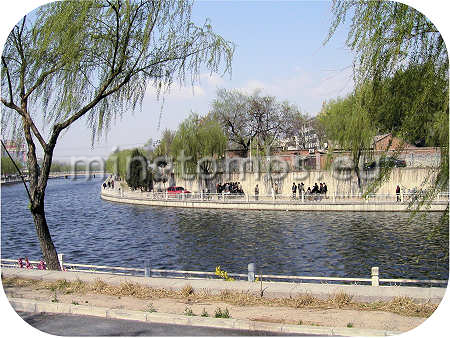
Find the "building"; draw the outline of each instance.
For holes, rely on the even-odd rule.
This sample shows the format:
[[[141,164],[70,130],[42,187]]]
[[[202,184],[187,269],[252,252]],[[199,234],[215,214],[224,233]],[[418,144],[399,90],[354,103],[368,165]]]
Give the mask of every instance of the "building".
[[[419,148],[406,142],[399,138],[392,135],[392,133],[388,133],[374,136],[373,140],[372,149],[376,151],[397,150],[401,148],[407,150],[405,149],[412,150]]]

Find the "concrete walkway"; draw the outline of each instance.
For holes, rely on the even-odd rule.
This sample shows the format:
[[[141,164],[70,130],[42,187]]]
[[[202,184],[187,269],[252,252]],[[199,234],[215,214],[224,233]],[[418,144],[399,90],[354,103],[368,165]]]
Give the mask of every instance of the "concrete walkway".
[[[203,200],[152,199],[147,197],[143,194],[126,192],[123,196],[116,191],[102,189],[101,194],[101,198],[108,201],[131,204],[155,206],[191,208],[222,209],[266,210],[293,211],[307,211],[358,212],[362,211],[379,212],[406,212],[410,211],[408,203],[384,202],[348,201],[340,201],[332,202],[331,200],[323,201],[305,202],[283,201],[279,200],[271,201],[262,201],[230,200]],[[433,202],[427,210],[427,212],[444,211],[448,205],[448,202],[441,201],[439,202]]]
[[[95,316],[108,319],[122,319],[163,324],[189,325],[195,327],[211,327],[223,329],[231,329],[248,330],[281,334],[329,335],[350,336],[372,336],[391,335],[400,333],[386,330],[379,330],[356,328],[334,327],[298,325],[263,322],[244,319],[234,319],[210,318],[164,313],[154,313],[106,307],[92,306],[19,298],[8,298],[15,311],[22,311],[34,313],[57,313]],[[81,272],[37,270],[31,270],[16,268],[2,268],[2,276],[51,281],[59,280],[93,282],[100,279],[111,285],[119,285],[124,282],[130,282],[154,288],[161,288],[173,290],[178,290],[189,284],[196,290],[206,289],[213,293],[218,293],[223,290],[229,290],[246,292],[259,293],[260,284],[243,281],[226,282],[221,280],[203,279],[155,278]],[[398,296],[406,296],[421,301],[440,302],[445,292],[446,288],[392,287],[381,287],[346,285],[335,285],[304,283],[264,282],[265,297],[293,297],[298,293],[307,292],[316,297],[326,297],[337,292],[344,292],[353,296],[353,299],[363,301],[388,300]]]

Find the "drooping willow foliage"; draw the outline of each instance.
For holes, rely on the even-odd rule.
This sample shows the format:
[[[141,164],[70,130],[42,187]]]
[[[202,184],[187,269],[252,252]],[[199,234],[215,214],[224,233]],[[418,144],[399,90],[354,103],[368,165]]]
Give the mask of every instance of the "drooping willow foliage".
[[[32,15],[24,17],[13,29],[7,39],[2,56],[1,94],[2,110],[2,133],[7,136],[12,135],[24,137],[28,150],[28,169],[30,177],[30,209],[33,215],[45,260],[50,269],[59,269],[57,257],[46,222],[44,208],[44,196],[55,147],[60,134],[78,120],[84,118],[92,131],[92,142],[111,126],[112,121],[135,109],[142,101],[148,86],[154,87],[158,96],[168,90],[175,82],[194,83],[202,71],[230,73],[234,45],[213,32],[211,24],[207,21],[201,26],[195,25],[191,20],[192,1],[166,0],[138,0],[134,1],[116,0],[67,0],[54,2],[40,8]],[[43,159],[40,169],[36,154],[37,146],[43,150]]]
[[[354,1],[334,0],[332,6],[334,17],[327,40],[331,39],[338,28],[349,19],[350,25],[346,44],[355,53],[354,66],[354,76],[357,89],[363,86],[370,87],[372,100],[368,100],[372,105],[372,113],[378,108],[373,118],[392,125],[393,134],[403,138],[420,136],[420,131],[414,129],[418,127],[424,129],[422,135],[426,144],[439,146],[441,150],[441,158],[439,167],[435,168],[416,197],[416,210],[426,208],[439,192],[449,190],[449,120],[448,51],[441,34],[432,22],[424,15],[413,8],[399,2],[391,1],[376,1],[358,0]],[[391,171],[381,171],[381,174],[371,187],[374,191],[381,185]],[[376,102],[380,103],[385,99],[386,90],[390,91],[392,107],[383,106],[381,111]],[[448,207],[442,218],[442,224],[448,225]],[[395,116],[400,110],[402,114],[401,119]],[[402,99],[395,100],[396,94],[399,98],[403,95]],[[405,109],[394,109],[400,105]]]

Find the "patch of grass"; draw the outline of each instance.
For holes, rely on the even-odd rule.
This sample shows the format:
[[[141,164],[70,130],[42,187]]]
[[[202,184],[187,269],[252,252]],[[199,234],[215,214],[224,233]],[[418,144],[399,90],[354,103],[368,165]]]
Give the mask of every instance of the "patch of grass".
[[[188,307],[186,307],[184,311],[184,315],[189,316],[195,316],[194,312],[193,312],[192,308]]]
[[[294,307],[299,308],[317,306],[319,302],[319,299],[313,296],[309,293],[298,294],[295,298],[292,299],[294,306]]]
[[[223,312],[222,310],[219,306],[215,311],[215,318],[231,318],[231,316],[228,309],[227,307]]]
[[[154,308],[153,303],[149,303],[145,308],[145,310],[144,311],[152,313],[156,312],[158,311]]]
[[[201,317],[209,317],[209,315],[206,311],[204,307],[203,310],[201,314]]]
[[[187,297],[194,302],[204,301],[213,302],[224,302],[231,305],[248,306],[280,306],[296,308],[321,309],[331,309],[342,308],[369,311],[381,311],[395,313],[400,315],[427,318],[435,311],[438,305],[429,302],[423,303],[417,303],[408,297],[397,297],[388,302],[380,301],[368,303],[353,301],[352,296],[342,292],[333,295],[326,299],[318,298],[309,293],[298,294],[294,297],[286,298],[273,298],[261,297],[256,293],[224,290],[218,294],[206,290],[192,291],[188,284],[182,290],[175,290],[157,289],[129,282],[123,283],[118,286],[108,284],[99,279],[92,283],[88,283],[78,280],[73,282],[63,281],[52,282],[26,279],[15,277],[6,277],[2,279],[4,287],[26,287],[35,290],[45,289],[54,292],[61,291],[65,293],[74,293],[79,294],[94,293],[118,297],[129,296],[141,299],[158,299],[165,298],[178,299]]]
[[[302,325],[303,323],[302,319],[301,321],[300,319],[297,324],[298,325]]]
[[[72,303],[70,304],[75,305],[81,305],[76,301],[72,300]]]
[[[347,322],[347,328],[352,328],[353,327],[353,323],[349,322],[348,324]]]
[[[333,295],[334,296],[329,297],[328,302],[338,307],[339,308],[350,305],[352,302],[352,300],[353,296],[343,292],[339,292]]]

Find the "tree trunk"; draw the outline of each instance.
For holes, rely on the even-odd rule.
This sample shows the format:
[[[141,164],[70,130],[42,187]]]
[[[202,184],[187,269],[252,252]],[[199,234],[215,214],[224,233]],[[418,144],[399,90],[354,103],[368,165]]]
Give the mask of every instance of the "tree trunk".
[[[357,176],[358,186],[358,188],[361,192],[361,178],[360,171],[359,167],[355,167],[354,169]]]
[[[57,252],[52,240],[47,223],[44,210],[44,204],[42,201],[37,207],[33,208],[32,213],[35,225],[36,232],[38,237],[42,253],[45,261],[49,270],[61,270],[58,257]]]

